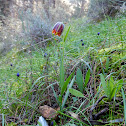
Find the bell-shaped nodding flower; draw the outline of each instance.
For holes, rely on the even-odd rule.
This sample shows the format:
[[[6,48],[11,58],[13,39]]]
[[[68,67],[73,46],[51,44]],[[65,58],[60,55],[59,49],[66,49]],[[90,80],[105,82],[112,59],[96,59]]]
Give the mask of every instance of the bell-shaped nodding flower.
[[[56,35],[61,36],[62,33],[64,29],[64,26],[63,22],[57,22],[54,26],[52,32],[52,34]]]

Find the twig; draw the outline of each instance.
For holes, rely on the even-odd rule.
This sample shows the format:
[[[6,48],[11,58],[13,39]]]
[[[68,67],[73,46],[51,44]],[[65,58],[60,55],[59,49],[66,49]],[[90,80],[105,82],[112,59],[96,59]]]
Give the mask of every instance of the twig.
[[[102,99],[107,98],[107,96],[105,95],[103,96],[97,100],[95,104],[91,107],[89,114],[90,120],[93,120],[93,116],[92,113],[95,108]]]
[[[96,119],[102,114],[108,111],[109,109],[107,107],[103,109],[96,114],[94,115],[94,119]]]

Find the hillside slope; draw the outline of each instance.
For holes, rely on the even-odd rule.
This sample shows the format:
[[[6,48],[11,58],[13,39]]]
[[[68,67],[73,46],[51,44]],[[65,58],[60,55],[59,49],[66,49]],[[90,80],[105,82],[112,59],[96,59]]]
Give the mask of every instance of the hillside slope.
[[[86,19],[81,19],[75,20],[67,24],[63,34],[60,38],[56,36],[51,42],[49,42],[46,48],[39,48],[37,44],[34,45],[34,47],[23,47],[26,49],[20,50],[16,48],[16,47],[5,56],[0,59],[1,64],[0,69],[0,114],[5,114],[8,125],[30,124],[32,125],[37,123],[38,118],[40,115],[39,110],[39,106],[46,105],[56,108],[60,107],[59,118],[54,121],[59,125],[64,125],[68,123],[73,124],[80,126],[85,124],[90,125],[102,123],[106,124],[106,122],[112,124],[108,121],[113,120],[119,125],[124,124],[124,121],[118,119],[126,119],[123,112],[126,111],[125,105],[124,101],[125,95],[122,93],[126,91],[125,83],[126,85],[126,17],[120,17],[113,20],[109,18],[99,23],[86,23]],[[72,88],[75,92],[70,91],[66,89],[68,85],[73,85]],[[61,84],[66,84],[66,88],[64,85],[64,93],[60,93],[62,88]],[[98,106],[94,106],[96,110],[91,109],[94,104]],[[62,109],[62,107],[63,101],[66,103]],[[64,40],[65,36],[67,37],[65,43]],[[70,32],[67,31],[70,26]],[[69,94],[68,98],[65,94]],[[68,100],[64,101],[65,97]],[[70,115],[70,112],[75,113]],[[94,123],[91,119],[95,120]],[[100,97],[102,101],[100,102]],[[76,114],[76,117],[73,115]],[[104,100],[104,96],[106,96]],[[76,120],[80,120],[79,122]],[[79,97],[78,92],[80,95]],[[98,102],[95,101],[99,100]]]

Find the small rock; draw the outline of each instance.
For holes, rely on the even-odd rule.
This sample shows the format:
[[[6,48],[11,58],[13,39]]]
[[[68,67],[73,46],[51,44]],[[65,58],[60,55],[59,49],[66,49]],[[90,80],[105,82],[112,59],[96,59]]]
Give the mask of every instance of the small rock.
[[[43,117],[47,119],[55,119],[57,117],[57,113],[56,110],[46,105],[42,106],[40,106],[39,109],[40,112]]]

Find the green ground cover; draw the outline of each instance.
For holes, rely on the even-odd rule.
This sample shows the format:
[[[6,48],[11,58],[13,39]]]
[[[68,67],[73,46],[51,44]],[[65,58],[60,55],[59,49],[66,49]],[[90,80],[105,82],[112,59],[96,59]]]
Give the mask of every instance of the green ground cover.
[[[34,45],[34,48],[29,47],[24,50],[19,51],[16,47],[12,50],[5,56],[1,56],[0,63],[1,61],[0,70],[0,113],[6,115],[13,117],[18,117],[18,119],[6,124],[11,125],[16,125],[21,123],[20,120],[26,124],[36,124],[37,120],[40,115],[38,107],[46,104],[54,108],[60,106],[59,117],[59,121],[55,120],[58,125],[74,125],[81,126],[85,124],[85,121],[89,122],[91,118],[96,121],[104,122],[108,122],[107,126],[108,125],[114,125],[109,121],[117,119],[118,125],[124,124],[124,120],[119,122],[119,119],[124,119],[126,116],[124,112],[126,109],[125,103],[126,79],[126,17],[123,17],[112,19],[109,18],[99,23],[86,23],[86,19],[81,19],[75,20],[67,24],[65,28],[64,32],[60,39],[57,37],[50,42],[45,49],[43,48],[39,48],[37,44]],[[99,103],[93,112],[91,113],[91,108],[96,102],[100,98],[105,95],[107,95],[107,97]],[[105,107],[107,105],[107,111],[106,111],[95,119],[95,117],[90,117],[95,115]],[[72,114],[70,119],[69,110],[79,116],[78,117],[80,121],[79,122],[74,118]],[[72,89],[68,90],[67,85],[72,85]],[[87,124],[89,125],[93,125],[93,121]],[[63,40],[66,36],[66,41]],[[19,73],[19,77],[18,78],[17,73]],[[88,70],[91,73],[87,73]],[[64,83],[66,86],[63,87]],[[70,30],[68,30],[70,26]],[[63,106],[63,102],[65,103]],[[77,75],[79,78],[78,80]]]

